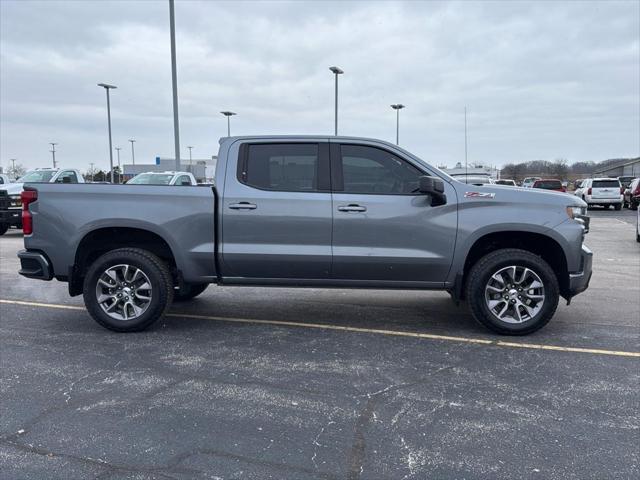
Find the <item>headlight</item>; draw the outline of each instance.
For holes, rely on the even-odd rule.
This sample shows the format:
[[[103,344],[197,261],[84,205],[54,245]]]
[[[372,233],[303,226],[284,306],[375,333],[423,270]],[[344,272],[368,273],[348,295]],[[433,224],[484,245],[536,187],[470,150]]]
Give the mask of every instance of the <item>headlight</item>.
[[[22,205],[21,199],[20,195],[11,195],[10,198],[10,207],[21,207]]]
[[[570,218],[575,219],[586,215],[586,209],[585,207],[577,206],[568,206],[567,208],[566,206],[566,211],[569,217]]]

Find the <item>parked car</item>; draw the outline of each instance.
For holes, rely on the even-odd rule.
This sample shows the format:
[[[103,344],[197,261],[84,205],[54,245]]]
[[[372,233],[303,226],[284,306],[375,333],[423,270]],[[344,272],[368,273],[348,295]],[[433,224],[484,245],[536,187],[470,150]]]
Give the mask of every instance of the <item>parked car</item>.
[[[12,183],[10,178],[8,175],[4,174],[0,174],[0,185],[5,185],[11,183]]]
[[[4,184],[0,188],[0,235],[4,235],[10,227],[22,228],[21,211],[21,195],[24,183],[84,183],[84,179],[78,170],[74,169],[64,169],[38,168],[28,172],[14,183]]]
[[[533,332],[551,320],[561,295],[568,301],[589,286],[593,253],[582,243],[589,226],[585,203],[577,198],[539,190],[519,191],[488,184],[471,188],[391,143],[354,137],[267,136],[263,137],[230,137],[220,140],[214,188],[177,188],[166,186],[110,185],[56,186],[41,184],[27,185],[23,197],[24,250],[19,253],[22,276],[35,279],[67,281],[70,295],[83,294],[88,313],[102,326],[120,332],[143,330],[164,315],[174,299],[185,300],[202,293],[208,284],[235,285],[446,290],[456,302],[466,299],[476,320],[498,333],[515,335]]]
[[[640,178],[635,178],[625,190],[623,196],[623,202],[624,206],[629,208],[633,210],[637,209],[640,202]]]
[[[508,179],[498,179],[500,180],[495,180],[494,184],[498,185],[515,186],[513,187],[517,186],[516,182],[514,180]]]
[[[640,243],[640,208],[636,208],[637,214],[637,220],[636,237],[636,241]]]
[[[197,182],[194,176],[190,172],[174,171],[167,171],[163,172],[147,172],[138,174],[125,183],[132,185],[154,185],[187,186],[197,185]]]
[[[556,191],[561,192],[566,192],[566,188],[560,180],[554,179],[540,179],[533,182],[532,188]]]
[[[628,188],[630,184],[636,177],[632,176],[620,176],[616,178],[620,181],[620,182],[623,189],[624,189]]]
[[[457,175],[454,177],[457,181],[468,184],[475,185],[485,185],[494,183],[492,178],[488,176],[482,175],[467,175],[461,174],[463,175]]]
[[[522,185],[522,187],[527,188],[531,188],[536,180],[540,180],[542,178],[538,177],[527,177],[523,180]]]
[[[622,188],[618,179],[612,178],[594,178],[587,179],[582,183],[580,188],[573,193],[587,203],[589,207],[593,206],[600,205],[606,208],[613,205],[616,210],[622,209],[623,198]]]

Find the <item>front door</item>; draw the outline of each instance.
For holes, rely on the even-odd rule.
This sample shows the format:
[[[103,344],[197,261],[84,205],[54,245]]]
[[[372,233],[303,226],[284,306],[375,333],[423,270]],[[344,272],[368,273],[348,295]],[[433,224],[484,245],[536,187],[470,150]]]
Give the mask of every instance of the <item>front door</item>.
[[[452,262],[457,226],[457,210],[454,189],[445,181],[448,204],[431,207],[429,196],[418,193],[418,177],[430,174],[419,165],[385,149],[365,144],[351,144],[342,142],[331,145],[333,192],[333,255],[332,278],[346,280],[389,282],[418,282],[427,286],[441,286],[445,280]]]
[[[241,279],[329,279],[331,260],[331,234],[332,224],[328,142],[273,143],[245,143],[240,146],[238,158],[238,168],[233,160],[228,160],[221,212],[223,221],[222,236],[222,257],[225,269],[225,277],[233,277]]]

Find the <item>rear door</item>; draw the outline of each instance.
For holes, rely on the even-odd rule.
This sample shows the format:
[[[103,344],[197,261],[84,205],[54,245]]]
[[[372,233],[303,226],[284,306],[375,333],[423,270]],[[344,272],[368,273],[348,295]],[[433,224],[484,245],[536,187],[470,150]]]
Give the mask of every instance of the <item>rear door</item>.
[[[331,145],[333,200],[333,254],[332,279],[382,283],[418,282],[422,285],[441,286],[445,280],[451,264],[455,242],[457,218],[456,197],[452,187],[445,181],[448,204],[434,207],[430,206],[430,197],[417,193],[418,177],[429,174],[421,166],[389,150],[368,144],[335,143]]]
[[[225,269],[225,276],[248,279],[329,279],[331,260],[331,239],[332,221],[328,141],[318,141],[243,143],[239,149],[237,168],[235,162],[228,160],[225,177],[224,192],[221,208],[222,220],[222,257]]]
[[[616,179],[604,180],[593,180],[591,185],[592,191],[591,195],[593,199],[620,199],[620,182]]]

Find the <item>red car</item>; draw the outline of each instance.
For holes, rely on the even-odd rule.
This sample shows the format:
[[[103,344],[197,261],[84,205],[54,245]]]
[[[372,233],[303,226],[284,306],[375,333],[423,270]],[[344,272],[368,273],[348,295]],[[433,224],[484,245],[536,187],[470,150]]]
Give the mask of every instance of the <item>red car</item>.
[[[563,186],[561,181],[556,179],[539,179],[541,180],[536,180],[532,186],[532,188],[536,188],[549,190],[561,192],[566,192],[566,188]]]

